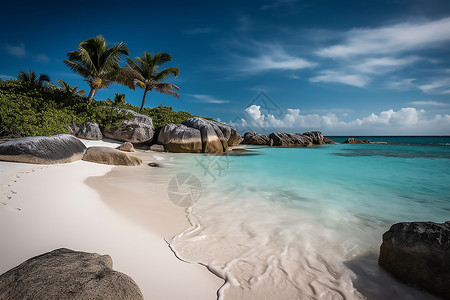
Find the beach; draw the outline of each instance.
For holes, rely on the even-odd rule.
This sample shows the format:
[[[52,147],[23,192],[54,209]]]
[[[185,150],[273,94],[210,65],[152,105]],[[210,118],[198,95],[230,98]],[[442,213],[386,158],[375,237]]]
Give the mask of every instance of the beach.
[[[1,243],[0,274],[5,272],[30,258],[58,248],[68,248],[74,250],[110,255],[114,263],[114,269],[130,276],[137,283],[146,299],[215,299],[217,291],[223,283],[221,279],[211,273],[203,266],[180,261],[172,252],[165,241],[189,226],[183,207],[178,207],[168,200],[166,186],[149,182],[148,189],[154,192],[149,195],[134,193],[124,177],[123,185],[117,185],[108,181],[108,174],[121,171],[132,172],[140,169],[157,172],[159,168],[151,168],[146,163],[139,167],[118,167],[81,161],[60,165],[38,165],[2,162],[0,164],[0,235]],[[154,160],[152,153],[136,153],[146,162]],[[115,143],[85,142],[90,146],[99,144],[114,147]],[[159,157],[163,155],[153,153]]]

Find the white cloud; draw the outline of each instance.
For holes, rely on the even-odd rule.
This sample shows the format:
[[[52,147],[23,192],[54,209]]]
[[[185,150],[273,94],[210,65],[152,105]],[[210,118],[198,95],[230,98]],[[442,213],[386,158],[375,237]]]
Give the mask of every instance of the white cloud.
[[[7,75],[0,74],[0,79],[5,80],[15,79],[16,77],[11,76]]]
[[[445,18],[433,21],[416,23],[410,22],[370,29],[354,29],[347,32],[345,41],[343,43],[320,49],[315,53],[321,56],[334,58],[339,57],[348,57],[358,55],[392,54],[397,53],[414,50],[439,46],[444,42],[450,41],[450,17]]]
[[[450,78],[442,78],[444,79],[439,79],[428,83],[426,84],[418,85],[418,88],[423,92],[429,94],[450,94]]]
[[[315,83],[318,82],[339,83],[362,88],[370,82],[370,78],[364,75],[358,74],[348,74],[341,71],[325,70],[318,73],[321,74],[311,78],[310,77],[310,81]]]
[[[198,100],[198,102],[209,103],[219,104],[228,103],[231,101],[227,100],[222,100],[216,99],[210,96],[201,94],[186,94]]]
[[[413,83],[413,82],[417,79],[413,78],[405,78],[407,79],[393,80],[389,81],[387,84],[388,87],[392,89],[401,90],[409,90],[416,87],[415,86]]]
[[[270,114],[265,115],[260,112],[261,106],[253,105],[245,109],[246,114],[251,117],[248,119],[242,119],[232,124],[238,127],[242,126],[248,129],[253,127],[270,131],[286,130],[292,132],[298,132],[310,130],[320,130],[326,135],[352,134],[383,135],[409,135],[432,134],[446,135],[450,134],[450,114],[441,115],[439,114],[429,117],[423,109],[418,109],[411,107],[403,108],[397,111],[391,109],[383,111],[377,114],[373,113],[367,116],[348,121],[340,120],[336,114],[330,113],[322,115],[316,114],[301,114],[300,109],[288,109],[284,116],[277,118]]]
[[[243,65],[242,70],[249,72],[256,72],[272,70],[295,70],[315,67],[317,64],[309,61],[305,59],[287,54],[281,46],[277,45],[265,45],[261,50],[262,54],[256,57],[242,58],[248,61]]]
[[[371,58],[365,59],[361,62],[351,66],[351,68],[358,72],[365,73],[381,74],[385,73],[389,71],[393,71],[397,69],[413,63],[419,60],[420,58],[416,56],[411,56],[409,57],[401,58],[385,57]]]
[[[422,106],[441,106],[439,107],[446,106],[450,106],[450,103],[439,102],[430,100],[426,101],[414,101],[410,103],[411,105]]]
[[[5,44],[4,49],[10,54],[17,57],[25,57],[27,54],[27,52],[23,43],[19,44],[21,45],[15,46],[9,44]]]

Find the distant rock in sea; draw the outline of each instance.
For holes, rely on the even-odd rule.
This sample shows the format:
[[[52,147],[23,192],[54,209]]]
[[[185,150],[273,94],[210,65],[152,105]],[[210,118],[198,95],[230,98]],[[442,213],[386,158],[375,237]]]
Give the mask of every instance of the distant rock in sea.
[[[240,143],[242,139],[240,135],[234,127],[221,123],[196,117],[183,121],[182,124],[174,124],[170,123],[164,126],[161,130],[158,137],[158,144],[164,145],[169,152],[210,153],[222,153],[226,152],[229,146],[234,146]]]
[[[108,138],[115,140],[134,143],[134,144],[145,143],[152,141],[155,132],[152,120],[149,116],[137,113],[133,110],[105,107],[105,109],[109,109],[114,110],[120,113],[125,113],[132,114],[134,117],[128,120],[122,120],[118,126],[113,126],[103,131],[103,135]]]
[[[446,299],[450,299],[450,221],[442,224],[431,222],[405,222],[392,225],[390,229],[383,234],[383,241],[380,248],[379,265],[400,281],[417,286],[431,293]]]
[[[86,149],[85,145],[77,137],[67,134],[54,135],[56,136],[46,137],[39,136],[37,137],[26,137],[13,140],[0,144],[0,160],[18,162],[42,164],[52,164],[73,162],[82,159]]]
[[[32,258],[5,273],[0,276],[0,299],[44,299],[75,300],[89,299],[104,300],[114,299],[119,300],[141,300],[143,296],[139,288],[132,278],[122,273],[112,270],[113,264],[111,256],[92,253],[79,252],[62,248]]]
[[[100,129],[98,124],[97,123],[89,122],[85,122],[79,126],[78,130],[75,134],[75,136],[82,139],[95,140],[100,140],[104,137],[103,136]]]
[[[241,144],[256,145],[278,146],[283,147],[305,147],[315,145],[320,145],[325,143],[330,144],[334,143],[332,140],[324,138],[322,133],[318,131],[311,131],[300,134],[301,133],[290,133],[282,132],[272,133],[264,135],[254,132],[246,132],[244,135],[244,139]]]
[[[127,154],[119,150],[107,147],[91,147],[86,150],[82,160],[97,163],[113,165],[137,166],[142,164],[142,160],[138,158],[131,155],[127,155]]]
[[[368,140],[360,140],[353,138],[349,138],[343,143],[358,144],[369,144],[372,143]]]

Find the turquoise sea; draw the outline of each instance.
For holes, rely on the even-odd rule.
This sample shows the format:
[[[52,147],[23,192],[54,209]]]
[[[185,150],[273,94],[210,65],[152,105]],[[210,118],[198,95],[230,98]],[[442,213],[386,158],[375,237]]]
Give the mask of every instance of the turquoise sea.
[[[393,223],[407,221],[427,221],[442,222],[450,220],[450,137],[357,137],[361,139],[368,139],[378,144],[348,144],[326,145],[304,148],[276,148],[247,146],[252,152],[245,155],[212,156],[208,155],[183,155],[178,160],[186,172],[198,178],[201,183],[201,194],[196,194],[193,205],[187,209],[192,226],[170,242],[184,260],[205,264],[212,271],[226,279],[226,283],[219,292],[220,298],[231,299],[349,299],[434,299],[432,296],[397,282],[379,268],[377,262],[382,235]],[[342,142],[348,137],[329,137],[337,142]]]

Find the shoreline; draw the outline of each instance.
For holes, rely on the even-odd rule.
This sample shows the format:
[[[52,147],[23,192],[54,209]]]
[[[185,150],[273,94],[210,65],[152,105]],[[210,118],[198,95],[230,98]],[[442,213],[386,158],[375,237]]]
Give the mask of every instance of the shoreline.
[[[111,180],[115,174],[126,180],[121,171],[134,173],[139,168],[144,171],[154,169],[156,174],[162,169],[149,167],[146,163],[140,167],[119,167],[79,161],[67,164],[51,166],[1,162],[0,184],[2,189],[0,201],[9,205],[0,205],[0,237],[2,241],[2,256],[0,260],[0,273],[3,273],[32,257],[62,247],[102,254],[108,254],[113,258],[115,270],[125,273],[135,280],[144,295],[145,299],[212,299],[217,298],[217,291],[224,282],[200,265],[188,264],[178,259],[165,242],[190,226],[183,209],[177,207],[167,200],[167,191],[156,184],[150,182],[147,187],[159,191],[150,197],[117,186],[117,181]],[[140,151],[132,154],[140,157],[148,155]],[[20,208],[20,210],[9,210],[7,206]],[[133,218],[139,213],[138,224]]]

